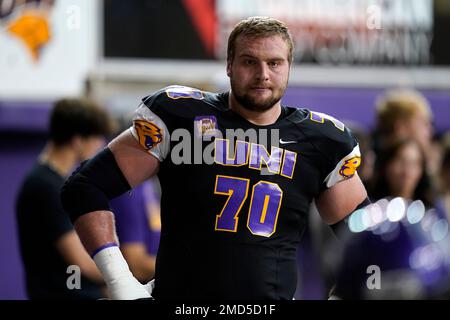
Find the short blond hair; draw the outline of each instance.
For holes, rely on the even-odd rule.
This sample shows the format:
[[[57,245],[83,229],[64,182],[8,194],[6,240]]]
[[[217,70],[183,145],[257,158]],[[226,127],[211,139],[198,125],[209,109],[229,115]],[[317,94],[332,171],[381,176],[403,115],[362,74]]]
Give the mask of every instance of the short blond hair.
[[[430,120],[432,119],[432,114],[430,106],[426,98],[418,91],[410,89],[396,89],[394,90],[389,90],[378,99],[376,103],[376,108],[378,127],[381,133],[389,135],[394,132],[395,126],[398,120],[403,120],[407,121],[417,114],[420,113],[424,115]]]
[[[228,38],[227,57],[227,62],[230,62],[234,59],[236,40],[238,36],[255,37],[267,37],[275,35],[281,36],[286,42],[289,50],[288,57],[289,64],[291,64],[293,60],[294,43],[293,42],[292,37],[286,25],[282,22],[276,19],[268,17],[250,17],[239,22],[233,29]]]

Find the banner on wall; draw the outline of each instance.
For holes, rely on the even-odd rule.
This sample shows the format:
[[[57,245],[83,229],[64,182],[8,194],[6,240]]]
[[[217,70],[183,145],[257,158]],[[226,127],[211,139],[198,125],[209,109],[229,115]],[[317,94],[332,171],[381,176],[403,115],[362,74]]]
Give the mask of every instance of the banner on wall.
[[[246,1],[236,0],[177,0],[165,1],[159,0],[149,1],[130,0],[125,3],[120,0],[106,0],[105,4],[104,17],[104,51],[106,57],[125,58],[221,59],[225,59],[227,38],[234,25],[243,18],[251,16],[271,16],[282,20],[289,26],[296,44],[295,61],[319,64],[356,65],[418,65],[450,64],[450,56],[440,53],[450,46],[444,35],[446,28],[442,28],[442,16],[450,7],[439,0],[253,0]]]
[[[427,0],[318,0],[258,0],[254,1],[218,0],[218,6],[220,29],[224,34],[229,33],[235,23],[239,20],[249,15],[266,16],[277,16],[289,26],[296,44],[295,61],[308,62],[322,64],[390,64],[425,65],[431,62],[430,50],[433,31],[433,0]],[[222,40],[219,44],[218,54],[222,56],[226,46],[223,36],[218,38]]]
[[[86,0],[0,0],[0,100],[27,100],[34,99],[51,100],[64,96],[75,96],[83,93],[84,85],[87,74],[95,63],[97,56],[97,7],[98,1]]]
[[[0,23],[4,32],[21,41],[25,48],[30,54],[32,59],[37,62],[40,58],[40,54],[45,47],[51,40],[51,34],[49,17],[54,4],[54,0],[30,1],[10,1],[0,0]]]

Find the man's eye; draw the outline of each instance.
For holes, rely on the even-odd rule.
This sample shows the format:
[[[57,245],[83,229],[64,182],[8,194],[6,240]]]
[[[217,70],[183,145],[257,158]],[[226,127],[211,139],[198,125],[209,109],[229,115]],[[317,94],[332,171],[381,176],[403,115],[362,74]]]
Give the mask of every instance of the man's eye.
[[[270,62],[269,61],[269,66],[272,67],[276,67],[280,64],[278,62],[274,61]]]
[[[254,65],[255,64],[254,60],[247,59],[246,61],[245,59],[245,64],[250,65]]]

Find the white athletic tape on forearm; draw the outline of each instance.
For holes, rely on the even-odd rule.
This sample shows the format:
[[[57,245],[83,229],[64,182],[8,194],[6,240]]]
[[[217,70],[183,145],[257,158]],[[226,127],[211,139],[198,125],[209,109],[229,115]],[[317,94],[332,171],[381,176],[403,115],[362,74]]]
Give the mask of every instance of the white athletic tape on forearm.
[[[119,248],[115,246],[111,247],[108,247],[98,252],[93,258],[107,285],[111,296],[110,298],[116,300],[132,300],[142,298],[149,298],[150,295],[145,288],[132,274],[127,263],[124,258]]]

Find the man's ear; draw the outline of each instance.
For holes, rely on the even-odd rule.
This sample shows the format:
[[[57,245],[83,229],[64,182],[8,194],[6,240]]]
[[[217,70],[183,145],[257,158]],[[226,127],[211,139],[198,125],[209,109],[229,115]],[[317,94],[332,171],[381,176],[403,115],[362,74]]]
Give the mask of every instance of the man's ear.
[[[80,135],[76,135],[74,136],[73,136],[70,142],[71,147],[78,152],[78,151],[82,149],[82,137]]]
[[[231,71],[231,67],[232,63],[231,61],[227,61],[227,65],[226,70],[227,76],[230,77],[232,73]]]

